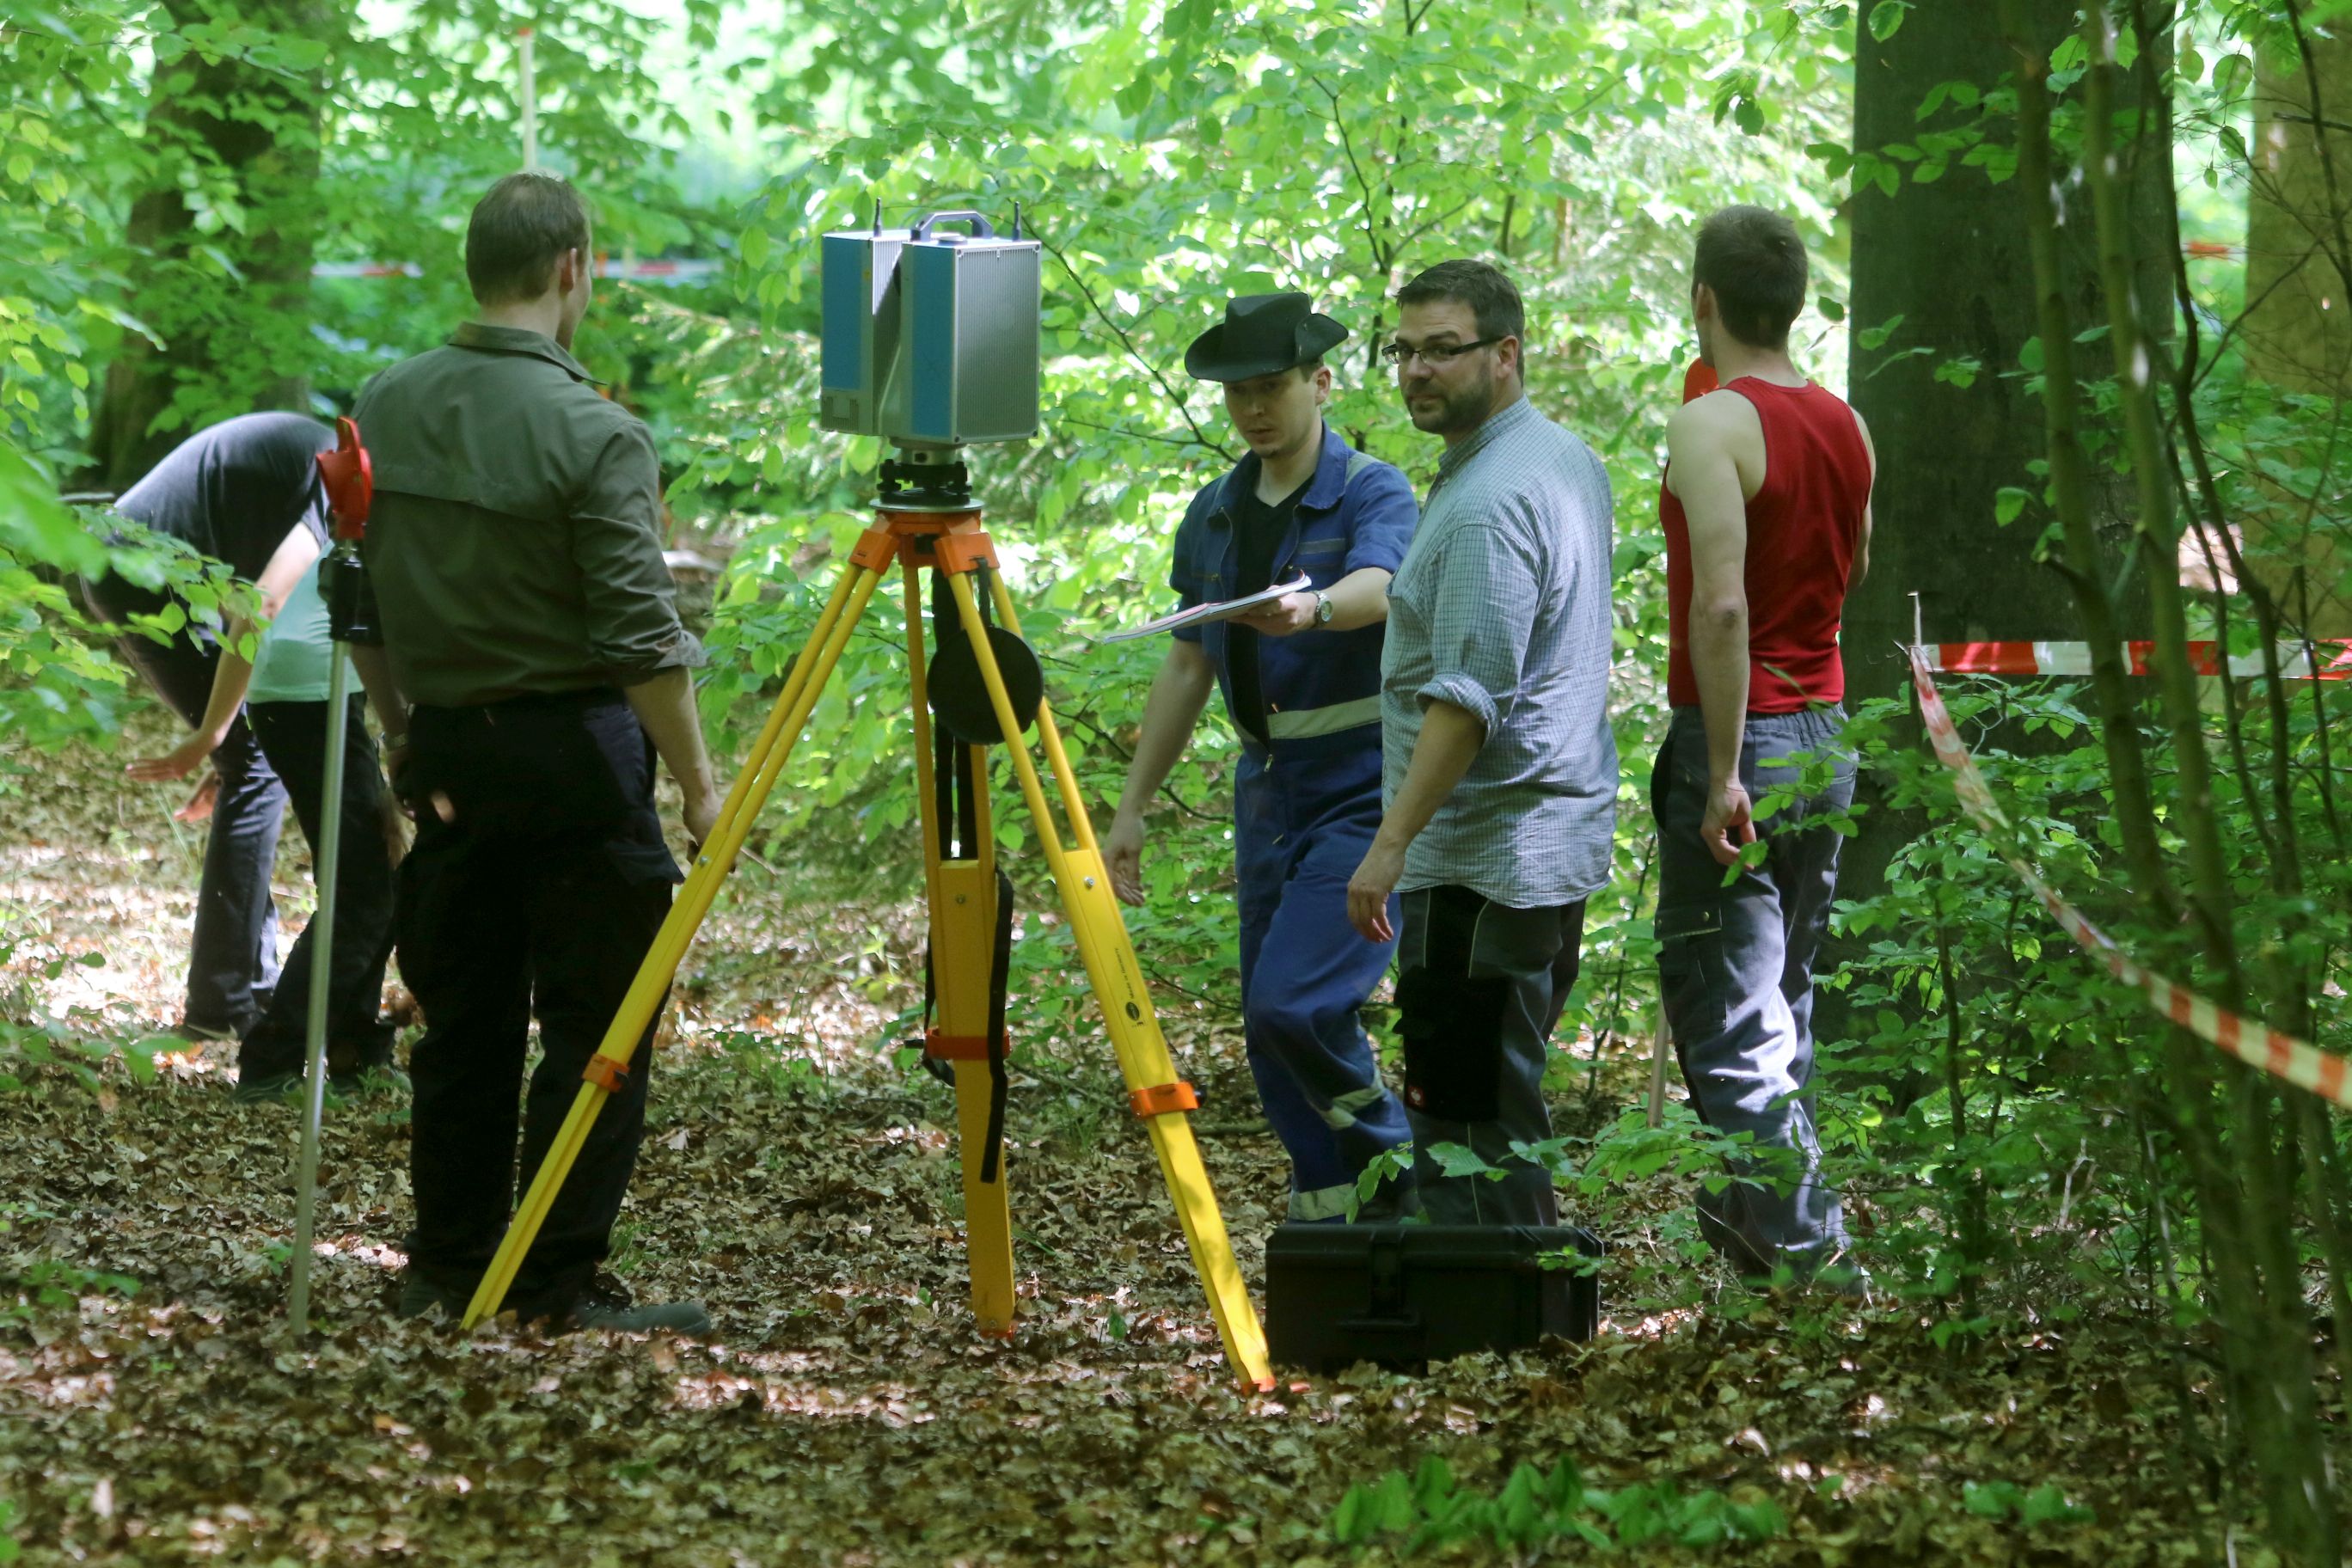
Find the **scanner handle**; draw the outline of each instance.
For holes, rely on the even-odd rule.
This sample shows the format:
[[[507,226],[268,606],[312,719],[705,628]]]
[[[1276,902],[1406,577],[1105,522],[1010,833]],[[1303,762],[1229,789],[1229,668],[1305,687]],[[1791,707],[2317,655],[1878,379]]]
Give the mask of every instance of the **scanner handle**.
[[[971,237],[977,238],[994,238],[996,234],[990,220],[978,211],[971,209],[953,209],[932,213],[919,220],[911,231],[911,242],[920,243],[929,239],[934,226],[948,222],[964,222],[969,224]]]

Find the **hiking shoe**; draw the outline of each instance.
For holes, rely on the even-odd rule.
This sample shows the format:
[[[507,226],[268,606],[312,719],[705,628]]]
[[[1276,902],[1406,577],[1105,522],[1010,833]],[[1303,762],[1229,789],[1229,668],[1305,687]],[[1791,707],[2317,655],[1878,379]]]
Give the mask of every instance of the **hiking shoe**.
[[[401,1318],[420,1318],[437,1305],[452,1321],[461,1320],[469,1302],[469,1296],[444,1287],[410,1270],[404,1277],[395,1312]]]
[[[1858,1308],[1868,1309],[1875,1304],[1873,1289],[1874,1280],[1868,1270],[1857,1264],[1837,1260],[1822,1267],[1806,1284],[1812,1292],[1838,1300]]]
[[[708,1334],[713,1322],[699,1300],[632,1304],[620,1288],[600,1279],[586,1288],[572,1310],[572,1325],[578,1328],[635,1333],[667,1331],[692,1335]]]
[[[389,1063],[371,1065],[354,1072],[329,1074],[329,1086],[339,1096],[351,1099],[379,1095],[407,1095],[414,1087],[407,1074]]]
[[[282,1072],[256,1076],[242,1075],[232,1091],[232,1101],[247,1104],[269,1102],[289,1099],[302,1085],[303,1078],[299,1073]]]

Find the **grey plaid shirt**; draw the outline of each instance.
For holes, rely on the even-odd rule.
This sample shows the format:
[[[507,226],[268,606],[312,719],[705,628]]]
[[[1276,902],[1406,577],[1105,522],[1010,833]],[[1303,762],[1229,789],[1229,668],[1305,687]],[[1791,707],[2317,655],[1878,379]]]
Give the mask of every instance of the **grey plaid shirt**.
[[[1571,904],[1604,885],[1609,875],[1619,763],[1605,705],[1612,655],[1612,502],[1605,470],[1590,447],[1520,399],[1494,416],[1443,458],[1409,552],[1389,589],[1390,609],[1382,663],[1383,799],[1391,805],[1404,779],[1428,701],[1441,699],[1477,716],[1486,740],[1469,770],[1409,849],[1400,889],[1462,884],[1508,908]]]

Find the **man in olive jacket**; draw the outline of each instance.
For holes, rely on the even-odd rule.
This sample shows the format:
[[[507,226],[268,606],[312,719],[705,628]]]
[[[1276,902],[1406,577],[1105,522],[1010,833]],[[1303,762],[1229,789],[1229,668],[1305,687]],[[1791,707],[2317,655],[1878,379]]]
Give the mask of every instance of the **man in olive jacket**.
[[[678,876],[653,799],[656,752],[682,788],[688,836],[706,838],[719,809],[689,685],[702,651],[679,623],[661,546],[658,464],[644,424],[606,398],[568,349],[592,291],[589,222],[577,194],[562,180],[531,172],[502,179],[473,211],[467,243],[467,275],[481,310],[442,347],[385,370],[364,391],[353,413],[373,459],[375,496],[365,544],[391,676],[410,708],[405,735],[387,738],[394,784],[420,819],[416,843],[401,868],[395,930],[403,973],[424,1008],[427,1032],[414,1052],[412,1184],[417,1206],[402,1311],[463,1308],[505,1231],[518,1179],[537,1170],[667,910]],[[597,1327],[702,1331],[709,1320],[696,1302],[636,1307],[597,1272],[642,1139],[651,1025],[625,1080],[602,1113],[507,1298],[518,1313]],[[533,1014],[544,1056],[530,1084],[517,1169],[517,1105]]]

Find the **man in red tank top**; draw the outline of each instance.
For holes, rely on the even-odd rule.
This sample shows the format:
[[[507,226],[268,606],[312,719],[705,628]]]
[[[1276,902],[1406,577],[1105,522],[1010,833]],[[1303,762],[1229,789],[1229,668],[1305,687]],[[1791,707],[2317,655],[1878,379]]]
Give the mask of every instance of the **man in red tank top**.
[[[1874,456],[1860,416],[1793,368],[1787,337],[1806,297],[1807,257],[1790,220],[1762,208],[1735,205],[1709,217],[1697,238],[1692,307],[1703,358],[1717,385],[1685,403],[1671,420],[1661,508],[1668,560],[1670,730],[1653,773],[1652,801],[1660,837],[1659,965],[1666,1013],[1695,1110],[1714,1129],[1749,1141],[1727,1187],[1698,1198],[1701,1232],[1745,1276],[1811,1281],[1865,1299],[1868,1277],[1850,1260],[1837,1193],[1822,1180],[1809,1088],[1813,1068],[1811,964],[1828,921],[1841,838],[1828,824],[1852,803],[1854,762],[1841,747],[1843,683],[1838,640],[1844,595],[1866,568]],[[1759,849],[1756,803],[1769,795],[1787,799],[1764,820]]]

